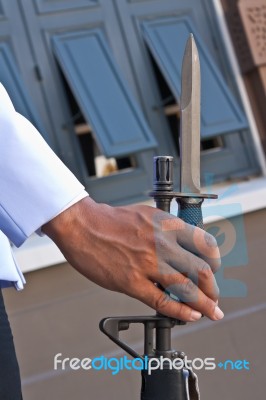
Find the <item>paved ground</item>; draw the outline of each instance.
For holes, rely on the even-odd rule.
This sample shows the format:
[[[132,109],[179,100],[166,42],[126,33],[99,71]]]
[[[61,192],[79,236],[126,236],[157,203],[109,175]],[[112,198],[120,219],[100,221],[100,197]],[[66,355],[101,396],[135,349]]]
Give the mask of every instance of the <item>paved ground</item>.
[[[112,377],[110,371],[101,372],[59,371],[53,371],[54,354],[61,353],[66,357],[92,358],[103,354],[107,357],[114,355],[121,357],[124,353],[98,331],[98,323],[104,316],[150,314],[150,310],[136,301],[104,290],[87,281],[66,264],[27,274],[27,287],[21,294],[11,290],[5,290],[5,297],[14,333],[23,382],[24,400],[83,400],[87,399],[134,400],[139,399],[140,377],[138,372],[126,371]],[[199,375],[202,400],[245,400],[265,398],[266,320],[266,293],[265,289],[266,263],[266,212],[265,210],[246,215],[245,222],[248,246],[249,265],[226,270],[223,275],[227,279],[237,279],[246,284],[249,293],[243,298],[222,298],[220,304],[226,315],[223,321],[216,323],[210,322],[205,319],[197,323],[175,328],[173,335],[173,347],[185,351],[189,357],[214,357],[218,363],[229,359],[250,361],[250,370],[226,370],[218,368],[213,371],[200,371]],[[127,341],[140,350],[142,339],[142,329],[133,329],[127,336]]]

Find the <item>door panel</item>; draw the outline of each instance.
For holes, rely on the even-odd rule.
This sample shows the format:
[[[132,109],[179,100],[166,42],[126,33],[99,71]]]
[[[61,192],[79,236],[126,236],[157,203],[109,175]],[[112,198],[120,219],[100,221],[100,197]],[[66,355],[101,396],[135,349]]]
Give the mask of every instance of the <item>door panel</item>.
[[[152,152],[148,151],[130,155],[134,157],[134,162],[131,168],[122,171],[104,178],[98,178],[89,175],[79,144],[79,139],[75,133],[73,116],[71,112],[65,88],[63,84],[61,71],[52,51],[52,38],[70,34],[74,35],[81,31],[98,30],[103,32],[106,36],[112,52],[119,64],[120,58],[126,60],[126,50],[119,32],[119,26],[112,2],[100,1],[93,7],[89,6],[71,13],[67,7],[61,10],[61,14],[56,13],[42,14],[36,13],[35,0],[21,3],[26,24],[30,27],[29,33],[32,48],[41,71],[43,90],[49,113],[58,142],[58,151],[62,159],[71,167],[71,157],[78,165],[80,178],[84,183],[87,189],[94,198],[99,201],[108,201],[109,198],[112,203],[119,203],[123,197],[125,202],[129,202],[135,199],[141,199],[149,186],[146,182],[152,182]],[[130,69],[127,60],[120,65],[124,78],[130,76]],[[133,181],[131,187],[124,188],[124,179]],[[105,189],[110,184],[111,189],[112,183],[118,189],[114,191]],[[128,80],[135,95],[132,75]]]
[[[16,0],[1,0],[0,7],[0,80],[8,92],[12,100],[17,111],[30,120],[39,130],[46,140],[51,144],[52,140],[48,134],[48,130],[43,118],[39,100],[41,100],[40,92],[33,87],[35,85],[27,85],[28,77],[33,83],[37,80],[34,71],[35,64],[27,38],[27,33],[24,26],[18,4]],[[36,98],[33,100],[33,93]]]
[[[108,157],[117,157],[157,147],[156,141],[143,116],[140,108],[130,92],[126,83],[123,79],[106,42],[105,36],[100,28],[54,36],[53,43],[55,54],[60,64],[84,115],[91,124],[99,145],[104,155]]]
[[[76,1],[70,0],[34,0],[34,2],[36,9],[39,14],[52,13],[54,13],[69,10],[69,11],[73,11],[98,5],[98,0],[74,0]]]
[[[154,122],[159,113],[166,121],[166,106],[171,99],[175,97],[167,82],[161,82],[154,67],[155,60],[146,45],[143,35],[143,24],[153,25],[154,21],[177,20],[188,19],[193,27],[200,35],[202,46],[216,62],[219,68],[219,61],[225,58],[225,54],[217,54],[218,45],[221,40],[218,29],[210,18],[214,19],[214,15],[210,12],[206,13],[206,2],[202,0],[195,0],[177,1],[173,0],[157,1],[135,1],[130,3],[126,0],[114,0],[122,29],[122,34],[125,41],[136,80],[136,84],[147,108],[151,111],[147,114],[152,128],[160,145],[169,137],[169,130],[160,130]],[[244,176],[249,168],[252,172],[258,170],[258,166],[252,154],[251,135],[245,121],[241,116],[243,108],[237,97],[237,107],[234,111],[239,123],[235,133],[218,136],[221,146],[208,149],[212,144],[204,142],[203,147],[209,150],[202,150],[202,157],[203,173],[213,172],[217,180],[224,180],[238,174]],[[227,74],[224,74],[224,63],[219,73],[231,89],[232,81],[227,81],[230,74],[230,69],[227,64]],[[178,143],[178,119],[174,114],[170,117],[177,119],[174,123],[176,130],[171,129],[174,142]],[[168,96],[162,96],[162,91],[167,87]],[[207,75],[202,85],[208,85]],[[234,88],[237,92],[236,82]],[[175,152],[171,149],[169,154]]]
[[[12,54],[8,42],[2,42],[0,45],[0,80],[6,89],[12,101],[17,112],[21,114],[31,121],[38,129],[43,135],[46,138],[45,132],[40,119],[37,115],[36,110],[24,84],[23,80],[21,79],[21,75],[17,67],[15,59]]]
[[[201,72],[201,136],[205,138],[228,133],[247,128],[247,121],[244,115],[229,89],[217,66],[213,61],[198,33],[193,25],[193,21],[189,17],[162,18],[143,23],[143,34],[149,48],[165,77],[178,103],[180,102],[181,90],[181,77],[182,61],[185,49],[186,43],[190,33],[194,34],[195,39],[199,53]]]

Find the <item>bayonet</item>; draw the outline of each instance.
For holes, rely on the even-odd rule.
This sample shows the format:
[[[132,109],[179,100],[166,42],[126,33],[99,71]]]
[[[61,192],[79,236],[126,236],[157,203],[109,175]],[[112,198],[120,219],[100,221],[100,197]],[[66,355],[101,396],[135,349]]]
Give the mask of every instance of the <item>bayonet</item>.
[[[203,228],[203,223],[201,207],[204,198],[216,198],[216,195],[206,194],[201,194],[200,175],[200,151],[201,147],[200,136],[200,116],[201,88],[200,65],[199,56],[196,44],[193,36],[191,33],[187,42],[184,55],[182,69],[182,79],[181,100],[180,104],[181,112],[180,149],[180,193],[176,197],[179,207],[179,212],[178,216],[186,222],[193,225]]]
[[[191,34],[187,42],[182,67],[182,79],[181,102],[180,106],[181,110],[181,124],[180,147],[180,192],[185,193],[200,193],[200,88],[201,84],[200,75],[200,65],[198,52],[193,35]]]
[[[178,216],[186,222],[193,225],[203,228],[203,224],[201,206],[203,202],[204,198],[217,198],[216,194],[201,194],[200,175],[200,107],[201,95],[200,91],[201,85],[199,54],[197,48],[193,35],[190,34],[185,50],[182,68],[182,79],[180,104],[181,114],[180,145],[180,192],[173,192],[173,157],[169,156],[160,156],[154,158],[154,190],[150,195],[154,197],[157,207],[169,212],[171,200],[175,198],[179,206]]]

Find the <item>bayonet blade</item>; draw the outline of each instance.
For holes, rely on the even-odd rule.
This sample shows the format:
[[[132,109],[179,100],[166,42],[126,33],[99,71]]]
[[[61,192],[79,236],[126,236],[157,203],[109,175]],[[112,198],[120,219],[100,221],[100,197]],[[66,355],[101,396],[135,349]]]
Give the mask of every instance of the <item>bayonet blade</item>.
[[[200,64],[198,52],[193,35],[191,34],[187,42],[183,60],[182,71],[181,109],[181,123],[180,146],[180,156],[181,160],[180,173],[180,192],[185,193],[200,193],[200,83]]]

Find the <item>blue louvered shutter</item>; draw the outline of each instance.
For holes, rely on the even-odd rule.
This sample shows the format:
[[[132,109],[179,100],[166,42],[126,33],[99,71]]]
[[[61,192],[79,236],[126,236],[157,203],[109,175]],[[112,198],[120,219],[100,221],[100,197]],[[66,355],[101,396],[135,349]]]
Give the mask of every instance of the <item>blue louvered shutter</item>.
[[[181,17],[165,18],[144,22],[142,26],[145,40],[149,48],[177,101],[179,104],[181,89],[181,75],[182,63],[186,42],[190,33],[193,33],[198,46],[201,68],[202,91],[201,98],[201,136],[205,138],[232,132],[247,128],[248,124],[245,116],[229,89],[219,70],[205,46],[195,28],[191,19],[185,16]]]
[[[48,140],[48,138],[44,130],[43,126],[32,102],[25,86],[21,77],[13,55],[7,43],[0,43],[0,80],[8,92],[16,110],[18,112],[24,116],[32,122],[44,137],[44,138]]]
[[[85,118],[91,125],[97,142],[103,154],[108,157],[117,157],[153,148],[158,144],[146,122],[141,110],[122,77],[118,67],[107,44],[104,34],[100,29],[82,31],[58,35],[53,38],[53,48],[57,59]]]

